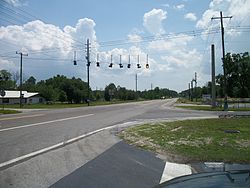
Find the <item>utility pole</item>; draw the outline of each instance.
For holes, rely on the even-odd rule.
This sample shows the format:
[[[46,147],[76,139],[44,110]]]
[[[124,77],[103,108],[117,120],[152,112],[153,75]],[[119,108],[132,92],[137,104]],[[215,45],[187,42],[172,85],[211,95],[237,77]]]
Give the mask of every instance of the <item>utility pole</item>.
[[[191,101],[193,101],[193,78],[191,81]]]
[[[91,62],[90,61],[90,57],[89,50],[90,46],[89,39],[87,39],[87,45],[86,43],[87,49],[87,54],[86,58],[87,62],[87,77],[88,91],[88,100],[87,98],[88,107],[90,104],[89,105],[90,102],[90,90],[89,75],[89,70]]]
[[[195,91],[196,103],[197,101],[197,73],[195,71],[195,80],[194,78],[195,84]]]
[[[19,85],[20,89],[20,108],[22,108],[22,100],[23,96],[22,91],[22,81],[23,83],[22,74],[22,62],[23,56],[28,56],[28,54],[24,54],[21,52],[17,52],[15,53],[20,55],[20,87]]]
[[[190,87],[190,83],[188,83],[188,92],[189,100],[191,100],[191,96]]]
[[[223,17],[222,12],[221,10],[220,13],[220,17],[213,17],[210,19],[220,19],[221,23],[221,28],[222,44],[222,56],[223,54],[222,60],[223,64],[224,80],[224,89],[223,87],[224,91],[224,110],[226,111],[228,109],[227,94],[227,87],[226,72],[227,71],[225,67],[225,52],[224,37],[224,33],[223,20],[224,18],[228,18],[231,19],[232,17],[233,16],[229,16]]]
[[[135,89],[137,94],[137,85],[138,87],[137,83],[138,85],[138,81],[137,72],[135,75]]]
[[[212,71],[211,69],[212,77],[212,106],[213,108],[217,106],[216,105],[215,97],[216,99],[215,92],[216,94],[215,89],[215,51],[214,44],[212,44],[211,47],[211,67]]]

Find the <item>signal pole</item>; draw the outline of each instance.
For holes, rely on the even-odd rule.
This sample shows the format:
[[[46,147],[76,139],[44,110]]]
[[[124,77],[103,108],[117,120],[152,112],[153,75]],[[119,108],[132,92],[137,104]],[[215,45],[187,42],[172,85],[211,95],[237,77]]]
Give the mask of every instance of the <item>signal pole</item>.
[[[28,54],[24,54],[21,52],[17,52],[15,53],[20,55],[20,87],[19,85],[20,89],[20,108],[22,108],[22,100],[23,96],[22,91],[22,80],[23,82],[22,75],[22,62],[23,56],[28,56]]]
[[[232,16],[228,16],[224,17],[223,18],[222,11],[220,11],[220,17],[213,17],[210,19],[220,19],[221,24],[221,28],[222,44],[222,56],[223,54],[222,60],[223,64],[224,80],[224,89],[223,87],[224,91],[224,110],[226,111],[228,109],[227,94],[227,87],[226,72],[227,71],[225,67],[225,51],[224,38],[224,34],[223,19],[226,18],[230,18],[231,20]]]
[[[87,62],[87,77],[88,91],[88,97],[87,102],[89,107],[90,94],[90,90],[89,77],[89,69],[91,62],[90,61],[90,57],[89,50],[90,46],[89,39],[87,39],[87,45],[86,43],[87,47],[87,54],[86,58]]]
[[[135,75],[135,86],[136,92],[137,94],[138,81],[137,72]]]

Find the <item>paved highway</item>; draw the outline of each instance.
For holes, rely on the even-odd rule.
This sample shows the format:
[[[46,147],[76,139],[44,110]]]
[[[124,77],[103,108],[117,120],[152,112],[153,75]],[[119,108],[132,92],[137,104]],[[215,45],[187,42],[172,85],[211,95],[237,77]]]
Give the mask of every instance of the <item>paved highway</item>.
[[[113,138],[108,135],[101,137],[90,136],[90,142],[86,145],[86,137],[90,133],[95,133],[102,134],[98,131],[105,131],[104,128],[110,127],[119,124],[148,122],[153,121],[175,119],[209,117],[214,117],[218,115],[216,112],[201,112],[173,108],[176,99],[160,100],[103,106],[89,107],[68,109],[52,110],[44,110],[28,111],[24,113],[15,115],[4,115],[0,116],[0,169],[2,173],[22,171],[24,167],[27,171],[27,164],[30,163],[37,165],[37,162],[31,163],[41,157],[50,157],[45,159],[38,159],[42,161],[50,160],[49,164],[54,165],[50,155],[53,155],[53,159],[58,156],[62,149],[65,157],[62,159],[70,165],[64,172],[61,168],[61,176],[55,175],[55,179],[46,180],[47,184],[41,184],[45,187],[51,185],[64,176],[102,153],[115,144],[119,142],[118,138]],[[81,161],[75,154],[74,159],[68,159],[65,155],[65,149],[74,151],[76,153],[80,151],[81,157]],[[44,166],[39,166],[40,172],[46,172],[46,166],[44,162]],[[59,143],[64,143],[71,140],[73,143],[64,147]],[[84,139],[75,143],[73,142],[75,138],[84,138]],[[0,179],[0,184],[2,180],[6,183],[7,179]],[[77,152],[74,147],[74,143],[78,148]],[[31,168],[36,170],[37,166]],[[23,188],[29,184],[24,184]],[[79,163],[76,164],[76,159]],[[82,161],[84,158],[85,162]]]

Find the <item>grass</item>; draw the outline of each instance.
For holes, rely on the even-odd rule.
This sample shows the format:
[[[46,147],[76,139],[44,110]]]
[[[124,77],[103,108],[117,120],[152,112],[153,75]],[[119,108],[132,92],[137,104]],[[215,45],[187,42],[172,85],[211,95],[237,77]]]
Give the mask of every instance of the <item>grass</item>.
[[[0,115],[3,114],[11,114],[22,113],[20,111],[12,110],[5,110],[1,109],[0,111]]]
[[[196,105],[198,106],[177,106],[175,107],[189,109],[193,110],[197,110],[212,111],[223,111],[223,108],[219,107],[212,108],[211,106],[200,106]],[[228,111],[250,111],[250,108],[229,108]]]
[[[88,106],[87,103],[76,104],[62,103],[55,103],[51,104],[27,104],[23,105],[23,108],[26,109],[51,109],[68,108],[84,107]],[[104,105],[119,104],[123,103],[136,102],[134,101],[95,101],[90,103],[90,106],[99,106]],[[6,108],[20,108],[19,104],[14,104],[16,105],[5,105]],[[138,101],[140,101],[139,99]]]
[[[128,142],[148,150],[150,150],[165,154],[168,156],[172,156],[172,160],[176,162],[219,161],[227,162],[248,163],[250,162],[250,118],[232,118],[230,119],[217,119],[197,120],[193,120],[169,122],[154,124],[147,124],[129,128],[119,134],[120,136]],[[225,133],[225,130],[237,130],[241,133]]]
[[[198,98],[196,103],[195,99],[192,101],[188,99],[184,98],[178,98],[177,103],[191,104],[197,104],[197,105],[201,104],[201,100],[202,99]]]

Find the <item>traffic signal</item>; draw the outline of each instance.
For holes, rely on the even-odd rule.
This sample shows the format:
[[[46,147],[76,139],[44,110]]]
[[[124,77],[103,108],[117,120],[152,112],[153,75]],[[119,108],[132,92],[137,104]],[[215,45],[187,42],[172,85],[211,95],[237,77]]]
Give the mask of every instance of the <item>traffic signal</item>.
[[[74,55],[73,64],[76,65],[77,65],[76,55],[76,51],[74,51]]]

